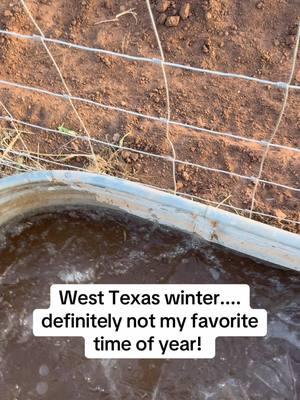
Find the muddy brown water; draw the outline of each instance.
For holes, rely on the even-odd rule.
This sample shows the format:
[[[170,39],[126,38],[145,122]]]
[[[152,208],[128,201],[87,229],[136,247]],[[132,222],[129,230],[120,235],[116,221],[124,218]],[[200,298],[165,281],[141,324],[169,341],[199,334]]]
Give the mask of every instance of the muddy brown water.
[[[236,399],[295,400],[300,390],[300,323],[299,306],[300,298],[299,273],[279,269],[225,250],[190,235],[114,211],[102,209],[52,210],[14,222],[0,230],[0,400],[31,400],[36,399],[75,400],[79,399],[90,400],[142,399],[165,400],[197,399],[222,400]],[[221,338],[217,340],[216,357],[212,360],[92,360],[84,358],[83,338],[42,338],[32,336],[32,311],[36,308],[45,308],[49,306],[49,286],[54,283],[202,283],[245,283],[251,286],[251,306],[268,310],[268,335],[264,338]]]

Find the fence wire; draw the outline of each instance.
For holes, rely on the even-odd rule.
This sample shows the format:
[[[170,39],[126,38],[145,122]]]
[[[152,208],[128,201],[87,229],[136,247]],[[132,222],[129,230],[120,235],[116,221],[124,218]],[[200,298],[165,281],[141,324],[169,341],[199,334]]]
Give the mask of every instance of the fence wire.
[[[227,78],[234,78],[254,82],[268,86],[273,86],[278,88],[285,89],[288,85],[291,89],[300,90],[300,86],[288,84],[287,82],[266,80],[246,75],[234,73],[219,71],[196,67],[185,64],[170,62],[157,58],[153,58],[131,55],[99,48],[86,46],[63,40],[42,36],[35,34],[29,35],[0,29],[0,34],[21,39],[27,39],[35,41],[43,41],[47,43],[50,43],[80,50],[102,54],[107,56],[111,56],[126,59],[124,60],[143,62],[154,64],[162,64],[167,67],[175,68],[197,73],[212,75]]]
[[[0,29],[0,34],[9,37],[41,43],[55,69],[65,91],[60,93],[22,83],[0,79],[1,86],[33,92],[67,101],[70,105],[85,135],[76,134],[75,139],[88,143],[91,154],[83,154],[93,160],[95,168],[99,173],[97,156],[94,146],[99,145],[110,148],[116,151],[128,151],[161,160],[171,163],[174,188],[172,192],[178,195],[209,204],[215,207],[220,207],[251,217],[256,216],[300,225],[300,221],[261,212],[255,210],[257,190],[259,184],[268,185],[292,191],[295,194],[300,192],[300,188],[273,181],[262,179],[266,159],[270,149],[287,150],[296,154],[300,153],[300,148],[273,143],[274,139],[277,134],[285,113],[289,94],[291,90],[298,91],[300,87],[292,84],[295,71],[300,39],[300,23],[293,53],[291,71],[287,82],[273,81],[235,73],[217,71],[166,61],[163,48],[149,0],[145,1],[161,58],[151,58],[131,55],[69,42],[62,40],[46,37],[24,0],[19,0],[25,11],[39,34],[24,34],[12,31]],[[258,84],[271,86],[282,90],[284,94],[282,105],[273,132],[268,140],[259,140],[228,132],[223,132],[202,127],[171,119],[170,94],[166,67],[185,70],[190,72],[253,82]],[[161,66],[166,98],[166,108],[165,117],[146,114],[133,110],[102,103],[86,98],[73,95],[70,90],[55,58],[49,48],[48,44],[53,44],[71,49],[76,49],[137,62],[154,64]],[[202,133],[215,137],[229,138],[235,141],[259,145],[263,151],[258,174],[254,176],[245,175],[219,168],[215,168],[200,164],[178,159],[170,134],[170,129],[172,125]],[[171,150],[171,155],[158,154],[94,138],[91,134],[77,106],[78,103],[85,104],[127,115],[157,122],[166,126],[166,138]],[[225,199],[219,202],[182,192],[177,189],[176,166],[180,164],[210,172],[245,180],[254,184],[251,199],[251,209],[236,207],[226,203]],[[0,147],[0,165],[12,171],[20,172],[45,168],[50,164],[56,167],[85,171],[89,169],[64,163],[38,153],[34,154],[27,147],[22,138],[20,127],[24,126],[33,130],[38,130],[57,135],[64,135],[74,141],[74,135],[66,131],[59,130],[28,122],[14,117],[4,102],[0,100],[0,105],[3,110],[0,120],[11,124],[16,134],[7,147]],[[14,148],[19,139],[26,150],[21,151]],[[145,183],[148,186],[165,191],[171,190]],[[23,160],[30,160],[32,165],[26,165]],[[15,155],[16,159],[10,157]]]

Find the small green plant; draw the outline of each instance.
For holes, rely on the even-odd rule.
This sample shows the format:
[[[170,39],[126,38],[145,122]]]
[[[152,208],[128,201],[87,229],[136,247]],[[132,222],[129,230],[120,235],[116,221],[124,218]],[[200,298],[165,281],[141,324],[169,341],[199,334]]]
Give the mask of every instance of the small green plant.
[[[125,138],[131,134],[131,132],[126,133],[122,138],[121,138],[119,142],[119,146],[123,147]]]
[[[78,135],[77,132],[74,131],[67,128],[66,129],[62,123],[58,128],[58,131],[65,134],[72,136],[76,136]]]

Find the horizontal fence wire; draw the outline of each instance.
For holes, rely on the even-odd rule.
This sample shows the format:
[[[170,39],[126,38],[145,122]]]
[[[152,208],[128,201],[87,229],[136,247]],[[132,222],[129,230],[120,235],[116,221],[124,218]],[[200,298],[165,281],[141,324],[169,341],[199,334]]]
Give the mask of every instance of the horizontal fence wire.
[[[169,126],[176,126],[204,133],[213,136],[217,136],[259,145],[265,149],[265,153],[271,148],[299,153],[300,148],[281,145],[264,140],[258,140],[238,135],[228,132],[221,132],[170,119],[170,105],[167,101],[167,118],[145,114],[136,111],[98,102],[90,99],[71,95],[63,76],[47,45],[52,44],[85,51],[123,59],[129,61],[145,62],[161,66],[163,72],[167,98],[169,90],[165,67],[181,69],[181,70],[221,77],[238,79],[274,87],[284,91],[286,97],[289,90],[299,90],[300,86],[292,84],[292,73],[288,82],[267,80],[241,74],[219,71],[195,67],[186,64],[182,64],[166,61],[163,52],[149,0],[146,0],[150,17],[160,51],[161,59],[132,55],[84,45],[53,38],[49,38],[44,35],[27,6],[24,0],[20,0],[25,10],[40,34],[24,34],[8,30],[0,29],[0,34],[18,39],[34,41],[43,44],[63,83],[67,93],[57,93],[44,89],[16,82],[12,82],[5,80],[0,80],[0,85],[21,89],[58,98],[69,101],[75,109],[73,102],[79,102],[109,110],[118,112],[133,116],[158,122],[166,125],[167,138],[172,146],[173,150],[173,157],[157,154],[93,138],[84,126],[85,135],[75,134],[45,127],[14,118],[4,106],[4,108],[8,115],[0,116],[0,120],[8,122],[15,126],[20,125],[50,133],[68,136],[71,140],[79,139],[83,141],[87,141],[92,149],[92,143],[107,146],[117,151],[129,151],[143,155],[165,160],[173,164],[173,175],[176,195],[203,202],[214,206],[227,208],[237,213],[243,213],[263,217],[289,223],[300,224],[300,222],[253,210],[253,203],[250,209],[246,209],[235,207],[223,201],[219,202],[202,198],[198,196],[176,191],[176,181],[175,168],[176,164],[180,164],[249,181],[255,184],[257,189],[258,183],[275,186],[300,193],[300,189],[279,183],[261,179],[263,161],[261,165],[261,170],[258,177],[244,175],[187,161],[177,159],[175,150],[169,136]],[[29,171],[43,168],[40,162],[74,170],[91,172],[88,168],[83,168],[53,160],[40,155],[26,150],[28,152],[8,148],[0,147],[0,151],[4,153],[0,157],[0,165],[15,169],[19,171]],[[13,154],[21,158],[30,159],[37,167],[22,164],[22,160],[11,160],[7,154]],[[165,192],[174,193],[174,191],[146,184],[145,185]],[[60,157],[59,153],[51,156]],[[284,111],[285,105],[281,114],[280,121]],[[93,156],[86,153],[86,157]]]
[[[0,79],[0,85],[7,86],[47,95],[67,100],[71,99],[72,100],[77,101],[102,108],[108,110],[119,112],[144,119],[152,120],[164,124],[168,123],[166,118],[145,114],[115,106],[98,102],[90,99],[76,96],[70,96],[66,94],[49,91],[49,90],[23,84]],[[168,124],[181,127],[210,134],[214,136],[221,136],[228,137],[235,140],[239,140],[260,145],[261,146],[267,146],[268,142],[264,140],[258,140],[241,136],[236,135],[232,133],[226,133],[208,129],[172,120],[170,120]],[[300,148],[287,146],[271,143],[270,146],[279,149],[283,149],[294,152],[300,152]]]
[[[30,167],[25,165],[20,165],[20,163],[12,161],[13,160],[6,160],[2,158],[1,160],[0,158],[0,165],[11,168],[18,171],[22,172],[27,171],[31,171],[34,169]]]
[[[300,23],[299,23],[297,32],[296,41],[294,48],[292,60],[292,64],[290,73],[288,83],[286,87],[282,104],[281,109],[279,114],[273,131],[268,141],[263,154],[260,165],[259,171],[254,187],[252,195],[251,206],[251,211],[249,217],[252,218],[252,213],[254,209],[255,205],[255,198],[258,188],[259,180],[262,176],[265,162],[266,161],[270,146],[278,132],[280,126],[287,106],[289,94],[289,86],[293,79],[296,67],[297,58],[300,40]]]
[[[67,165],[67,164],[54,161],[47,159],[43,157],[30,154],[28,154],[28,153],[16,150],[9,150],[9,152],[8,153],[16,155],[21,157],[28,158],[35,160],[39,162],[41,161],[47,163],[54,165],[55,165],[66,168],[66,167],[70,168],[69,167],[76,170],[85,172],[88,170],[87,169],[71,165]],[[1,147],[0,146],[0,151],[5,151],[5,148]],[[22,166],[23,166],[21,162],[19,165]]]
[[[0,120],[11,121],[22,124],[29,127],[43,130],[45,131],[70,137],[74,139],[80,139],[86,141],[90,140],[95,143],[106,146],[116,149],[127,151],[131,151],[135,153],[160,159],[170,162],[174,161],[172,157],[145,151],[125,146],[114,144],[91,137],[84,136],[77,134],[75,136],[71,133],[64,132],[34,124],[28,123],[24,121],[17,120],[6,116],[0,116]],[[179,159],[175,159],[176,164],[181,164],[189,166],[212,172],[223,174],[237,178],[243,179],[251,182],[255,182],[257,178],[254,176],[249,176],[236,173],[221,169],[214,168],[199,164],[181,160]],[[259,182],[262,183],[282,188],[297,192],[300,192],[300,188],[296,188],[286,185],[275,182],[262,179],[259,179]]]
[[[207,199],[194,195],[178,191],[177,190],[176,195],[182,197],[186,197],[192,200],[200,201],[212,205],[216,208],[222,207],[230,209],[233,211],[243,213],[250,214],[251,210],[243,208],[236,207],[228,204]],[[34,156],[20,151],[12,150],[10,152],[21,157],[27,158],[31,157],[36,160],[40,162],[40,161],[51,164],[74,170],[85,172],[90,172],[89,170],[71,165],[67,165],[63,163],[52,161],[39,156]],[[9,160],[0,159],[0,164],[23,172],[26,171],[35,171],[36,169],[18,162],[13,161]],[[293,220],[286,218],[281,218],[274,215],[261,212],[257,211],[252,211],[253,215],[269,218],[280,221],[281,222],[292,223],[300,225],[300,221]],[[145,183],[144,184],[145,186],[168,193],[173,193],[172,190],[163,188]],[[0,151],[5,149],[0,147]],[[44,170],[40,167],[39,169]]]
[[[43,41],[54,44],[76,49],[92,52],[103,54],[109,56],[117,57],[132,61],[137,61],[155,64],[162,64],[169,67],[206,74],[223,77],[240,79],[254,82],[265,85],[269,85],[285,89],[288,85],[290,89],[300,90],[300,85],[289,85],[285,82],[266,80],[246,75],[234,73],[219,71],[196,67],[185,64],[175,63],[162,60],[162,59],[137,56],[121,53],[94,47],[90,47],[58,39],[44,37],[35,34],[33,35],[23,34],[11,31],[0,29],[0,34],[21,39],[26,39],[38,41]]]

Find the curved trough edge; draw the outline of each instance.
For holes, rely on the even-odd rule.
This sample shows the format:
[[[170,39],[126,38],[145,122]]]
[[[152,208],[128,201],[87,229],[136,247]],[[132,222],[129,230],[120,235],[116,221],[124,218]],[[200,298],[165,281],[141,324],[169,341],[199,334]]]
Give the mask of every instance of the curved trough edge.
[[[235,214],[154,189],[145,186],[141,184],[109,176],[82,172],[66,171],[37,171],[0,179],[0,225],[19,214],[53,205],[84,204],[100,205],[120,209],[136,216],[188,232],[196,234],[206,240],[259,259],[285,267],[300,271],[300,236]]]

